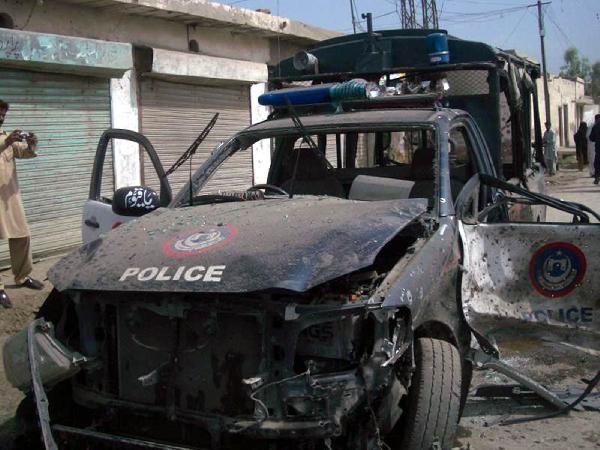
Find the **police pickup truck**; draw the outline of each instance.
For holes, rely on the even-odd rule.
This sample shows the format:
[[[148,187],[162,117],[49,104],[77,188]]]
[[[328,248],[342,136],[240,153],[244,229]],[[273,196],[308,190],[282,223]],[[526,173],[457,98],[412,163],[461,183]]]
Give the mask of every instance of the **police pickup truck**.
[[[483,335],[492,327],[559,323],[559,314],[538,314],[542,311],[576,308],[578,332],[599,332],[595,298],[600,288],[598,246],[598,215],[582,205],[561,201],[501,180],[479,126],[466,111],[441,107],[436,100],[390,93],[372,96],[373,87],[362,80],[265,93],[260,102],[275,107],[269,120],[250,126],[221,144],[174,198],[153,147],[143,136],[121,130],[108,130],[100,140],[84,222],[100,224],[85,234],[86,244],[60,261],[48,274],[54,289],[29,327],[6,342],[3,366],[10,382],[28,394],[17,412],[24,448],[99,448],[408,449],[451,448],[470,382],[472,336],[492,355],[496,352]],[[110,201],[100,195],[101,172],[108,143],[114,138],[134,140],[147,150],[162,183],[161,193],[139,185],[118,189]],[[268,177],[263,184],[225,187],[214,183],[235,157],[261,144],[272,149]],[[572,221],[560,224],[543,222],[548,207],[565,212]]]

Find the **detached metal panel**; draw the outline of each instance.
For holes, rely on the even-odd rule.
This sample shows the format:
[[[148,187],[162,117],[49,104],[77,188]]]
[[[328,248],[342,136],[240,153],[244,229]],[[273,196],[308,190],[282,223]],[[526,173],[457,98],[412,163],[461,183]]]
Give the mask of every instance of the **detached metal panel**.
[[[193,172],[204,162],[219,143],[228,139],[236,132],[250,125],[250,110],[249,87],[244,85],[222,86],[203,86],[182,84],[147,78],[141,82],[141,103],[142,131],[154,145],[166,171],[183,154],[217,112],[220,114],[216,124],[193,158],[192,168]],[[203,192],[214,192],[218,190],[245,189],[251,185],[253,177],[252,152],[251,148],[234,156],[220,168]],[[168,178],[175,194],[189,180],[189,164],[187,162]],[[144,160],[144,183],[154,189],[158,189],[158,180],[148,157]]]
[[[35,256],[40,256],[77,245],[81,242],[81,225],[83,206],[88,194],[91,173],[96,146],[101,133],[110,126],[110,100],[109,79],[103,79],[14,70],[0,69],[0,97],[11,105],[4,127],[5,131],[20,129],[36,133],[39,140],[37,158],[17,160],[18,179],[26,214],[32,235],[32,249]],[[103,192],[113,192],[112,156],[106,160],[104,173]],[[0,262],[4,264],[9,260],[7,241],[0,241]]]

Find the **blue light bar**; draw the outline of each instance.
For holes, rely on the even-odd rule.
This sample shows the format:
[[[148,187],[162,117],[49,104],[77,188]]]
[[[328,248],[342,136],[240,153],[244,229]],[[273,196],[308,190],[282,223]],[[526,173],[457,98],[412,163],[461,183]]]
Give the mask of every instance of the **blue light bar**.
[[[288,102],[292,105],[301,105],[331,103],[338,103],[345,100],[360,99],[367,99],[367,83],[363,80],[351,80],[346,82],[333,84],[319,85],[303,88],[294,88],[268,92],[258,97],[258,103],[264,106],[273,106],[278,107],[287,106]]]

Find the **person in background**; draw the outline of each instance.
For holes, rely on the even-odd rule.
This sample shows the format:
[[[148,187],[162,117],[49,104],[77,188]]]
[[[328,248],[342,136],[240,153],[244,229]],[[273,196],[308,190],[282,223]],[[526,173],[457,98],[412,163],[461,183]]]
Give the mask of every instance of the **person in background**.
[[[557,168],[557,154],[556,139],[556,135],[554,131],[551,127],[550,123],[546,122],[545,124],[546,130],[544,133],[543,138],[544,156],[549,175],[552,176],[556,174]]]
[[[587,135],[587,123],[582,121],[577,131],[574,135],[574,139],[576,147],[576,157],[578,165],[578,170],[581,172],[584,166],[588,164],[587,157],[587,144],[588,140]]]
[[[595,114],[595,122],[590,133],[589,140],[594,143],[594,150],[595,148],[594,157],[594,184],[598,184],[600,181],[600,114]]]
[[[592,125],[588,124],[587,133],[587,149],[588,169],[590,177],[594,178],[595,174],[594,165],[595,160],[595,156],[594,143],[589,139],[593,127],[593,123],[590,124]]]
[[[1,129],[9,109],[9,104],[0,99],[0,239],[8,239],[11,265],[16,285],[36,289],[43,289],[43,283],[30,277],[33,265],[32,260],[30,242],[30,234],[21,199],[18,185],[15,158],[32,158],[36,156],[37,137],[32,133],[25,134],[18,129],[8,134]],[[4,285],[0,281],[0,304],[6,308],[13,307],[10,299],[4,289]]]

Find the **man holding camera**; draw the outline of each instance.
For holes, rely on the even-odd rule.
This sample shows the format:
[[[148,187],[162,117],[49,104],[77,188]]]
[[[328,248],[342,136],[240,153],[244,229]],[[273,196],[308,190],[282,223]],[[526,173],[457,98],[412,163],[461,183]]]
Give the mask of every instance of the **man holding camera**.
[[[21,199],[17,179],[15,158],[32,158],[38,156],[35,152],[37,144],[37,137],[32,133],[25,133],[19,130],[7,133],[1,129],[9,109],[9,104],[0,99],[0,239],[8,239],[12,270],[16,285],[36,289],[43,289],[43,283],[30,277],[32,269],[32,260],[30,242],[30,234]],[[12,303],[4,289],[4,285],[0,281],[0,304],[6,308],[12,307]]]

